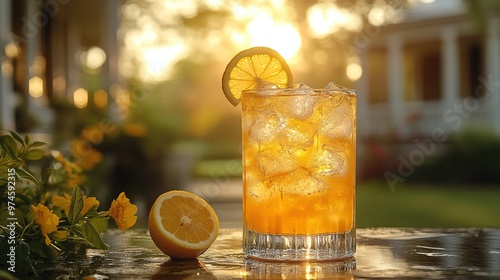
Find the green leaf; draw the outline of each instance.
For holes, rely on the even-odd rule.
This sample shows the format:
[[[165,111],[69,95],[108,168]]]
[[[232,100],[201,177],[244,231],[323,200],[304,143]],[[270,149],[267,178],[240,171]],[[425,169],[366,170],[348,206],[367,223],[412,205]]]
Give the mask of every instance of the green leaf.
[[[16,199],[17,199],[21,202],[25,204],[30,205],[33,199],[22,193],[18,193],[20,192],[16,193]]]
[[[53,214],[57,215],[60,219],[64,216],[62,210],[56,206],[52,209],[53,213]]]
[[[83,208],[83,193],[81,189],[76,185],[75,186],[72,191],[71,202],[69,212],[67,215],[69,223],[73,225],[77,223],[81,215],[81,212]]]
[[[16,246],[16,252],[19,256],[20,262],[20,267],[29,267],[32,273],[33,272],[36,276],[37,274],[35,267],[33,266],[33,262],[31,258],[30,257],[30,248],[26,242],[22,241]],[[18,259],[17,255],[15,259]]]
[[[18,280],[20,279],[16,277],[11,273],[6,270],[0,270],[0,279],[11,280]]]
[[[14,131],[9,131],[13,138],[17,141],[24,146],[25,143],[21,136],[16,132]]]
[[[71,230],[75,235],[85,239],[87,239],[87,238],[84,228],[79,224],[77,225],[75,225]]]
[[[31,138],[29,134],[26,134],[24,139],[24,143],[27,145],[29,145],[31,140]]]
[[[40,241],[32,241],[29,243],[29,247],[30,251],[42,258],[50,258],[50,256],[48,253],[47,246],[44,242]]]
[[[16,169],[17,174],[22,178],[28,179],[34,183],[39,186],[41,185],[40,181],[30,172],[26,170],[19,168],[20,169]]]
[[[88,222],[83,225],[85,230],[85,233],[87,237],[87,241],[88,241],[98,249],[101,249],[106,250],[110,247],[102,240],[101,236],[98,231],[94,226],[92,223]]]
[[[40,147],[46,145],[46,143],[41,141],[36,141],[32,143],[29,146],[29,147],[34,148]]]
[[[34,213],[31,211],[29,211],[26,215],[26,223],[29,224],[34,221]]]
[[[25,159],[30,160],[37,160],[41,159],[44,155],[44,151],[40,149],[31,149],[33,150],[29,150],[24,157]]]
[[[102,217],[96,217],[92,219],[91,218],[90,222],[100,234],[106,231],[108,227],[109,222],[108,218]]]
[[[2,135],[4,136],[0,136],[0,145],[11,157],[16,158],[17,158],[17,145],[13,138],[7,135]]]

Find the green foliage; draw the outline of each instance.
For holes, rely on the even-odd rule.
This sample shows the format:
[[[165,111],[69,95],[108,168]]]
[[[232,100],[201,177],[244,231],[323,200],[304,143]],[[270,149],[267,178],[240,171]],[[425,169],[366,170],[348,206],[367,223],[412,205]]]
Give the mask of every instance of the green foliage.
[[[383,181],[357,183],[357,195],[356,211],[357,215],[356,224],[358,228],[375,227],[435,227],[439,228],[462,227],[500,227],[500,220],[498,216],[500,209],[500,188],[473,188],[463,185],[417,184],[404,183],[393,190]]]
[[[463,2],[471,14],[475,19],[478,27],[482,28],[486,28],[488,23],[488,19],[489,19],[491,15],[500,15],[500,1],[493,1],[491,0],[487,1],[467,0],[463,0]]]
[[[500,182],[500,137],[491,132],[486,131],[468,130],[454,136],[449,140],[445,153],[430,157],[423,165],[415,169],[415,173],[407,179],[418,182],[428,182],[454,184],[471,184],[498,185]]]
[[[49,262],[63,254],[71,254],[78,251],[82,248],[91,247],[99,249],[108,249],[108,245],[102,240],[101,235],[107,229],[109,216],[107,211],[98,211],[99,201],[93,197],[86,197],[80,187],[72,183],[81,170],[77,165],[62,157],[60,152],[52,152],[52,162],[40,175],[33,172],[28,168],[30,162],[41,160],[45,155],[42,142],[31,142],[29,134],[24,137],[15,132],[0,136],[0,219],[7,222],[0,225],[0,252],[15,252],[15,272],[29,276],[38,275]],[[0,255],[0,268],[8,270],[9,266],[7,253]],[[71,196],[67,193],[69,189]]]
[[[17,179],[27,179],[40,186],[40,180],[26,168],[24,163],[27,161],[40,160],[44,155],[43,149],[38,148],[46,144],[38,141],[32,142],[29,135],[27,135],[23,138],[17,133],[11,130],[10,135],[4,135],[0,136],[0,174],[5,175],[8,168],[17,168],[17,174],[21,177]],[[0,176],[0,186],[5,185],[7,176]]]

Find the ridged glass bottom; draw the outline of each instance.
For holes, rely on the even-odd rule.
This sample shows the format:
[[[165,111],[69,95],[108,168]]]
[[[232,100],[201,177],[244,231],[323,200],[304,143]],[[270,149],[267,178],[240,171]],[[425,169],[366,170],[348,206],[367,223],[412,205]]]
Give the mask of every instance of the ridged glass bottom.
[[[331,279],[355,279],[351,272],[356,269],[356,261],[355,257],[350,257],[345,259],[325,261],[274,261],[260,260],[248,257],[244,259],[244,266],[247,273],[248,279]]]
[[[277,235],[256,233],[250,230],[244,230],[243,235],[243,250],[249,257],[261,259],[283,261],[323,260],[331,260],[347,258],[354,255],[356,248],[356,239],[355,228],[351,231],[340,234],[299,235]]]

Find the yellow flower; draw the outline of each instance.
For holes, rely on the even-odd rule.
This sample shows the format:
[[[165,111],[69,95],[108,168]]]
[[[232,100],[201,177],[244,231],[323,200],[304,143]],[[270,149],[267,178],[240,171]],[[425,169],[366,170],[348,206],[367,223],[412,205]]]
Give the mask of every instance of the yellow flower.
[[[82,210],[82,214],[84,215],[94,206],[99,206],[100,202],[95,198],[97,197],[88,197],[84,196],[84,204]]]
[[[136,205],[132,204],[126,196],[124,192],[121,192],[117,199],[112,201],[111,206],[107,214],[112,217],[120,230],[124,231],[128,228],[132,227],[136,223],[137,219],[136,213],[138,209]]]
[[[34,214],[34,222],[40,226],[42,233],[45,238],[46,245],[51,245],[51,240],[47,235],[57,230],[57,227],[59,223],[59,219],[58,216],[52,213],[52,210],[49,210],[46,206],[39,203],[37,206],[31,205],[31,210]]]
[[[58,207],[65,212],[66,215],[68,215],[71,202],[71,196],[65,193],[64,192],[64,197],[55,195],[52,199],[52,203],[56,206]]]
[[[65,212],[66,216],[67,215],[69,214],[69,210],[71,203],[71,196],[65,193],[64,192],[64,197],[55,195],[52,200],[53,204],[58,207]],[[97,197],[86,197],[84,194],[83,199],[84,197],[84,202],[81,214],[84,215],[95,205],[99,206],[100,202],[95,198]]]

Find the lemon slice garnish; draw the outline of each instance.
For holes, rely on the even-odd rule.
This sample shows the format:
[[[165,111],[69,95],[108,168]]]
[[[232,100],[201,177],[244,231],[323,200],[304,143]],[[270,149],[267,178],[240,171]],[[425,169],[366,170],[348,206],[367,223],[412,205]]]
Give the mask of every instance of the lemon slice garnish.
[[[285,88],[290,87],[293,83],[293,77],[289,67],[285,60],[279,53],[272,49],[267,47],[255,47],[239,52],[227,65],[222,78],[222,89],[227,99],[235,106],[239,104],[241,97],[242,91],[255,89],[260,87],[265,84],[272,84],[280,88]]]

